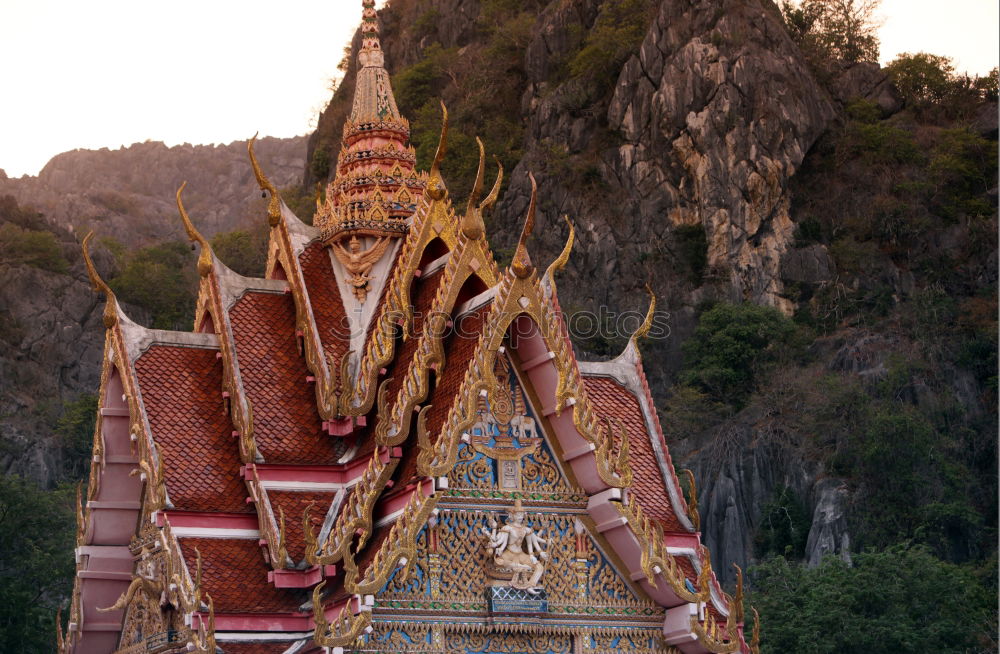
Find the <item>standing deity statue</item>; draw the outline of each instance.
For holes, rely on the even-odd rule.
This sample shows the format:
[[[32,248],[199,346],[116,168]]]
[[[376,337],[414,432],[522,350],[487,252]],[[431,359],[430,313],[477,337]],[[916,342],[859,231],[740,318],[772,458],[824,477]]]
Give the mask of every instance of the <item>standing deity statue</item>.
[[[389,237],[379,238],[372,247],[363,251],[361,244],[357,236],[351,236],[347,250],[340,242],[333,244],[333,251],[337,258],[351,276],[349,282],[358,301],[364,303],[367,296],[368,284],[371,279],[370,273],[373,266],[383,255],[389,244]]]
[[[524,524],[526,516],[520,499],[516,499],[513,509],[509,514],[508,523],[497,529],[496,519],[490,519],[490,531],[485,528],[480,529],[486,537],[486,546],[499,577],[506,577],[506,573],[510,575],[510,586],[536,594],[541,590],[540,579],[545,570],[544,563],[550,556],[542,549],[548,542],[534,532],[532,528]]]

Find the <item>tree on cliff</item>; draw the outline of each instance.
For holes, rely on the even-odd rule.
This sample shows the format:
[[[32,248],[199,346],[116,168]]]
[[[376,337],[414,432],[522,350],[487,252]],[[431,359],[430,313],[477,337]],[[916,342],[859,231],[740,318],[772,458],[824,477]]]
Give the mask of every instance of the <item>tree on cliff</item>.
[[[836,59],[848,62],[877,62],[879,53],[879,42],[877,34],[879,20],[876,14],[881,0],[802,0],[798,2],[783,0],[781,10],[787,29],[792,37],[813,63]]]

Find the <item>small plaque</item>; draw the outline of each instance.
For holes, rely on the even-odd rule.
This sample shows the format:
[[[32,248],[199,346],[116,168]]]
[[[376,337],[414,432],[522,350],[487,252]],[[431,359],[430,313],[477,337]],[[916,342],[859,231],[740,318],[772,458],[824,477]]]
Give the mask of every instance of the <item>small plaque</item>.
[[[542,588],[535,592],[504,586],[490,586],[487,590],[487,599],[490,612],[497,613],[532,614],[548,612],[546,591]]]
[[[520,488],[520,460],[503,460],[499,462],[501,467],[500,483],[500,487],[504,489],[513,489],[515,490]]]

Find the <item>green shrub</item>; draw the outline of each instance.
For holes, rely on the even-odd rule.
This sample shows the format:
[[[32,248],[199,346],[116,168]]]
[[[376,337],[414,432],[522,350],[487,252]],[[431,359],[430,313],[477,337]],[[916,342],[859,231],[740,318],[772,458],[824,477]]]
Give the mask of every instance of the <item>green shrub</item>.
[[[442,88],[447,79],[446,70],[455,64],[457,48],[445,49],[438,43],[434,43],[424,49],[418,61],[396,73],[392,79],[393,91],[401,113],[410,116],[415,115],[428,99],[439,96]]]
[[[928,169],[936,190],[934,201],[935,208],[946,218],[956,219],[962,216],[987,216],[995,211],[986,194],[991,184],[995,183],[997,167],[996,144],[983,138],[966,128],[941,130],[938,142],[931,153]]]
[[[212,247],[215,253],[223,263],[236,272],[242,275],[252,277],[262,277],[265,271],[268,256],[267,249],[269,232],[265,223],[261,222],[259,226],[251,231],[238,230],[217,234],[211,241]]]
[[[778,360],[794,349],[794,338],[798,327],[775,308],[748,304],[719,304],[703,313],[691,338],[683,344],[684,367],[680,375],[680,382],[700,388],[718,401],[739,405],[754,389],[756,378],[761,369]]]
[[[878,122],[881,117],[881,111],[877,104],[862,98],[858,98],[850,102],[846,107],[847,114],[850,119],[857,122],[867,124],[873,124]]]
[[[762,621],[761,654],[804,652],[812,654],[866,654],[870,653],[919,654],[930,652],[953,654],[995,651],[996,615],[996,563],[982,570],[943,562],[925,548],[897,545],[884,550],[854,555],[853,567],[830,557],[814,569],[776,557],[751,570],[748,600],[759,611]]]
[[[804,554],[812,519],[806,505],[792,490],[786,487],[779,487],[774,491],[770,500],[763,506],[754,537],[755,553],[759,556],[775,554],[795,559],[801,558]]]
[[[74,400],[64,404],[59,418],[56,424],[56,433],[60,438],[64,467],[63,474],[65,479],[78,480],[85,478],[89,471],[98,401],[97,395],[92,393],[84,393]]]
[[[583,48],[569,60],[569,72],[573,77],[590,79],[602,87],[609,87],[628,57],[637,52],[648,29],[653,11],[658,4],[649,0],[605,0],[601,5],[596,22],[584,39]]]
[[[944,100],[953,89],[953,78],[954,68],[951,58],[921,52],[914,54],[902,53],[886,66],[886,70],[908,104],[936,103]]]
[[[994,67],[988,74],[982,77],[977,77],[974,82],[974,86],[979,92],[983,100],[990,102],[997,102],[998,96],[998,68]]]
[[[313,179],[324,181],[328,179],[331,171],[331,160],[326,143],[320,142],[313,151],[313,155],[310,164],[310,169]]]
[[[0,227],[0,264],[15,265],[28,265],[52,272],[65,273],[68,269],[68,263],[54,234],[48,231],[24,229],[12,223],[3,223]]]
[[[120,272],[110,280],[109,284],[121,301],[147,310],[151,314],[152,327],[166,329],[190,329],[193,318],[197,284],[197,276],[191,246],[182,242],[170,242],[144,248],[124,257],[124,261],[119,262]]]
[[[441,17],[441,13],[436,9],[429,9],[420,14],[414,22],[413,25],[417,38],[431,35],[436,29],[437,24]]]
[[[75,568],[73,554],[75,523],[73,505],[74,491],[65,486],[55,491],[45,491],[16,476],[0,473],[0,626],[0,651],[39,654],[52,651],[55,634],[55,614],[70,593]]]
[[[845,136],[840,145],[840,157],[860,158],[868,164],[900,164],[916,162],[920,157],[920,152],[910,132],[883,122],[872,123],[852,121],[848,124]]]

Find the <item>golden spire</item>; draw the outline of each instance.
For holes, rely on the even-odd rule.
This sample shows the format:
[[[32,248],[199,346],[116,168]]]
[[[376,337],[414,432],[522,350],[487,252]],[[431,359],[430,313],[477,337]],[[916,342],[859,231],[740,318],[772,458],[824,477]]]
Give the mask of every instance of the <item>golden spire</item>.
[[[384,67],[384,56],[378,36],[379,29],[374,0],[363,0],[362,5],[363,9],[361,29],[362,47],[358,55],[358,67],[354,99],[350,120],[357,122],[374,122],[386,120],[397,120],[401,119],[392,91],[388,74]]]
[[[526,245],[527,240],[534,228],[537,194],[537,182],[530,172],[528,175],[532,188],[530,200],[525,221],[517,246],[511,265],[512,270],[517,277],[523,279],[528,277],[534,270]]]
[[[106,303],[103,315],[103,322],[106,328],[110,328],[118,323],[117,300],[115,294],[108,285],[101,277],[95,267],[89,252],[89,244],[94,234],[92,230],[84,238],[82,244],[82,250],[85,264],[92,287],[95,292],[103,292],[106,296]]]
[[[191,221],[183,205],[181,197],[187,183],[186,181],[181,184],[176,193],[176,202],[181,218],[190,241],[199,243],[201,247],[197,265],[197,269],[200,276],[205,277],[213,270],[213,255],[211,245],[207,240],[195,227]]]

